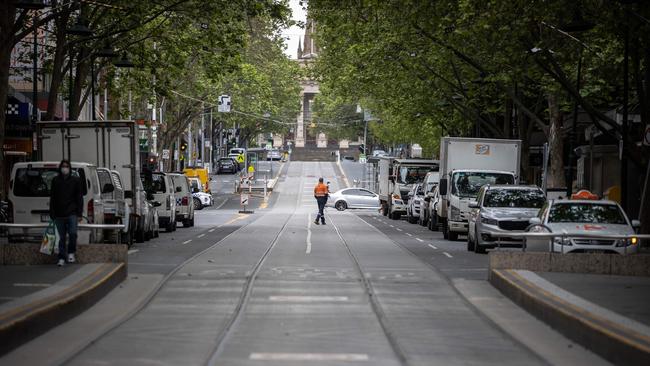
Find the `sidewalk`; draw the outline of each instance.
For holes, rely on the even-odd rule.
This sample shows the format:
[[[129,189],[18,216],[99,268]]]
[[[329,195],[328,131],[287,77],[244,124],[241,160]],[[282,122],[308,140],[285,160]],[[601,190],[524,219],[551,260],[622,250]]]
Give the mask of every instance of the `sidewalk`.
[[[615,364],[640,365],[650,365],[650,277],[557,272],[545,272],[521,269],[502,269],[492,268],[490,272],[490,283],[508,297],[523,308],[558,331]]]
[[[54,265],[10,265],[0,266],[0,340],[0,356],[54,327],[79,314],[103,297],[126,277],[126,263],[91,263],[68,265],[61,268]]]

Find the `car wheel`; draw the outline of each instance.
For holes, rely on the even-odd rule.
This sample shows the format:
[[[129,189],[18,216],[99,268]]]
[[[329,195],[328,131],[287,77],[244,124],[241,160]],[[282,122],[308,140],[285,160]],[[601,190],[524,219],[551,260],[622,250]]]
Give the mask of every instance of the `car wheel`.
[[[171,232],[175,229],[172,227],[176,225],[176,223],[175,222],[171,220],[171,217],[170,220],[166,226],[165,227],[165,231],[167,232]]]
[[[195,223],[194,221],[194,217],[192,217],[192,219],[190,221],[190,227],[194,227]]]
[[[394,212],[391,219],[396,220],[400,220],[401,218],[401,213],[395,212]]]
[[[190,219],[187,219],[183,220],[183,227],[187,227],[186,228],[191,226],[190,223]]]
[[[335,208],[339,211],[343,211],[347,209],[347,203],[344,201],[337,201],[335,205]]]
[[[200,210],[203,209],[203,206],[199,198],[194,197],[193,200],[194,209],[196,210]]]
[[[407,221],[411,224],[415,224],[417,222],[417,218],[413,216],[411,215],[413,214],[407,214]]]
[[[451,232],[451,230],[448,234],[448,237],[450,241],[457,241],[458,239],[459,234],[455,232]]]
[[[428,226],[429,230],[433,231],[437,231],[439,230],[438,217],[436,212],[433,212],[429,220]]]

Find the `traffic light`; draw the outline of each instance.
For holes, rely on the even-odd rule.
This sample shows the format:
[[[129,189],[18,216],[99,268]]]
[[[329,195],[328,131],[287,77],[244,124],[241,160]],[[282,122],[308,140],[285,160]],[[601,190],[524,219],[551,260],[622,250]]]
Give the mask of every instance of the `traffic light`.
[[[187,150],[188,144],[186,142],[182,142],[180,148],[181,151],[183,152]]]

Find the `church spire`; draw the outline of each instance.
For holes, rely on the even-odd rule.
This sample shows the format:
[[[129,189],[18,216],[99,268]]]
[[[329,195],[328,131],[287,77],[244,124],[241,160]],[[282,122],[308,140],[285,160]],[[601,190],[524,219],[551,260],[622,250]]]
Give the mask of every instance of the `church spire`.
[[[299,37],[298,48],[297,53],[297,57],[298,59],[302,58],[303,54],[302,43],[302,37]]]

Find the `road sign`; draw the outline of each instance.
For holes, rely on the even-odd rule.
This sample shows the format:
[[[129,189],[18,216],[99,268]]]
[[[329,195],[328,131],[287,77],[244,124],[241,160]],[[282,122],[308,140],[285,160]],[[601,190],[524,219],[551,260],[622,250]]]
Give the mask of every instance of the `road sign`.
[[[643,145],[648,146],[650,146],[650,125],[646,125],[643,141]]]
[[[170,150],[168,149],[163,149],[162,152],[162,159],[169,159],[170,154]]]
[[[209,148],[211,145],[211,141],[209,140],[205,140],[204,146],[207,148]]]
[[[249,195],[247,194],[242,193],[240,197],[240,202],[242,206],[247,206],[249,201]]]
[[[229,95],[220,95],[218,99],[218,112],[227,113],[231,112],[231,99]]]

